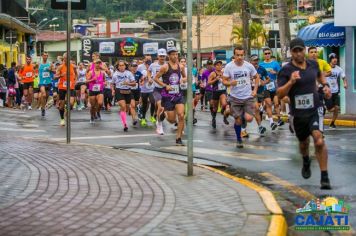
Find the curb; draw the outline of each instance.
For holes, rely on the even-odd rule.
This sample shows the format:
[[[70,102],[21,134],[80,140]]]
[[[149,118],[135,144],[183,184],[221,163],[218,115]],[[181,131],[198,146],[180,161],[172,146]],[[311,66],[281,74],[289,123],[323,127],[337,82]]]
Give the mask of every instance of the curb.
[[[281,208],[270,191],[258,185],[251,181],[228,174],[227,173],[209,166],[201,165],[195,165],[197,166],[211,171],[221,175],[241,184],[247,187],[256,191],[260,196],[266,208],[270,211],[272,215],[268,231],[266,235],[269,236],[283,236],[287,235],[288,227],[286,220],[284,216]]]
[[[355,129],[356,125],[356,120],[336,120],[335,123],[335,125],[340,126],[350,127],[354,127]],[[324,125],[330,125],[331,121],[331,119],[324,119]],[[288,117],[286,116],[282,116],[281,119],[285,122],[287,123],[288,121]],[[277,120],[278,118],[277,116],[273,116],[274,120]]]

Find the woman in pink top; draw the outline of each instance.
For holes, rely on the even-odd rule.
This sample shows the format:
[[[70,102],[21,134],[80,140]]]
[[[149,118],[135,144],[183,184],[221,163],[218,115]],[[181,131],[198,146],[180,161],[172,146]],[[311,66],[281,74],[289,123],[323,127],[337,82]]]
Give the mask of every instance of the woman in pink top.
[[[87,75],[87,82],[89,85],[89,98],[91,106],[90,114],[91,112],[91,118],[90,123],[94,123],[96,119],[101,120],[101,118],[100,111],[103,105],[103,101],[104,97],[103,94],[105,79],[105,75],[102,69],[101,64],[102,63],[100,59],[99,59],[94,62],[95,64],[94,69],[90,70],[88,74]]]

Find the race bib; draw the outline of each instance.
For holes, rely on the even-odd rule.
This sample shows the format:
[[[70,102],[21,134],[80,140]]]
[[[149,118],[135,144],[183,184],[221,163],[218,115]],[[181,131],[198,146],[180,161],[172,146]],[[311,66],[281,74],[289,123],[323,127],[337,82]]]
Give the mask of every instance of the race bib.
[[[32,77],[33,73],[31,72],[27,72],[26,75],[27,78]]]
[[[65,82],[67,81],[63,82],[63,87],[67,87],[67,82]]]
[[[78,80],[78,82],[85,82],[86,78],[84,77],[79,77]]]
[[[182,83],[181,85],[180,83],[180,88],[183,90],[187,90],[187,85],[188,87],[187,83]]]
[[[172,90],[168,92],[170,93],[168,94],[178,94],[179,92],[179,85],[171,85]]]
[[[219,92],[221,90],[226,90],[226,87],[220,80],[218,84],[218,88]]]
[[[50,77],[50,73],[48,72],[43,72],[42,75],[43,78],[47,78]]]
[[[334,93],[338,92],[338,84],[336,79],[329,79],[328,82],[329,83],[331,92]]]
[[[309,109],[314,108],[314,96],[311,92],[310,94],[298,95],[295,96],[295,108],[298,109]]]
[[[92,90],[92,91],[97,92],[101,90],[101,85],[99,84],[94,84]]]
[[[154,83],[151,84],[147,83],[147,87],[146,85],[147,89],[154,89]]]
[[[105,87],[108,89],[112,88],[111,87],[111,83],[108,81],[105,82]]]
[[[275,90],[275,83],[273,82],[271,82],[266,85],[266,89],[272,91],[270,90]]]
[[[237,83],[236,87],[239,87],[248,85],[250,83],[248,83],[250,79],[245,77],[242,77],[237,79]]]

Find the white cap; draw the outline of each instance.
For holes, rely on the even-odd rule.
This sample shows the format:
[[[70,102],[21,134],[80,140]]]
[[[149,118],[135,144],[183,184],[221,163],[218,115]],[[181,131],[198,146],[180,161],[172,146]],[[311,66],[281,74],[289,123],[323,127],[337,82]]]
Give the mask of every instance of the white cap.
[[[160,49],[158,49],[158,54],[157,52],[158,56],[167,56],[167,54],[166,49],[162,48]]]

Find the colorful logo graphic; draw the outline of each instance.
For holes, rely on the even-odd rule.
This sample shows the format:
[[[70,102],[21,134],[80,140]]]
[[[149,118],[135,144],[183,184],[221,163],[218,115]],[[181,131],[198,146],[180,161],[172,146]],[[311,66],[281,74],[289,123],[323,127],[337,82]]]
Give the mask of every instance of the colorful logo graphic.
[[[137,51],[138,47],[139,44],[135,42],[132,38],[126,38],[125,40],[120,43],[120,49],[122,53],[123,56],[135,56]]]
[[[296,210],[297,215],[295,218],[295,230],[350,230],[348,215],[350,210],[350,205],[345,204],[344,200],[339,200],[334,197],[328,197],[322,200],[318,199],[307,202],[304,207],[300,208]]]

